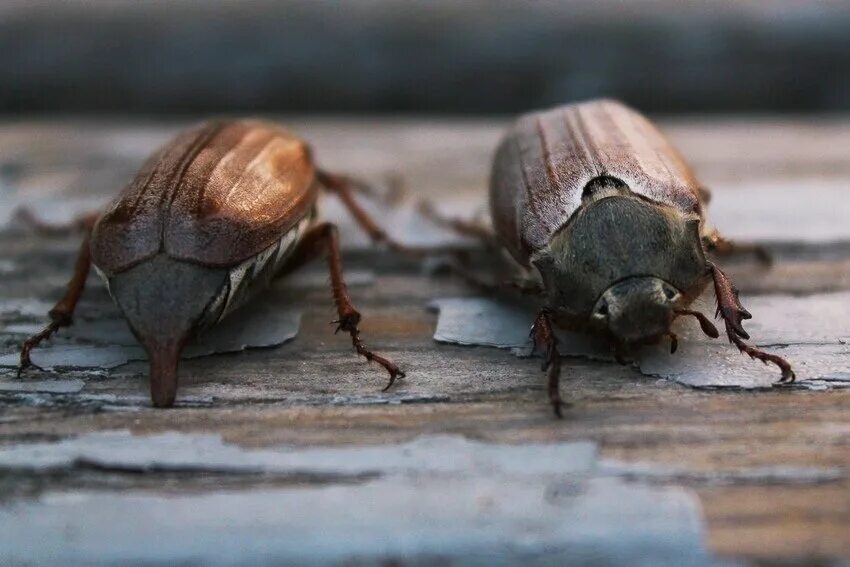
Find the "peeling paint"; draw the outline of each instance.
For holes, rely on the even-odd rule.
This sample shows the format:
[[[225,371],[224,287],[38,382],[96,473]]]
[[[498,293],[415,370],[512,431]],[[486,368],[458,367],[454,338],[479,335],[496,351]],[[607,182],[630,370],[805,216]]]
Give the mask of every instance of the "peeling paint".
[[[769,348],[789,358],[799,375],[795,388],[818,390],[849,386],[850,381],[841,378],[850,364],[850,346],[838,344],[834,334],[850,325],[850,312],[846,318],[833,316],[850,310],[850,293],[837,293],[803,298],[780,296],[756,297],[747,303],[756,312],[766,315],[759,326],[747,321],[752,336],[759,339],[759,344],[778,342]],[[679,349],[672,355],[667,344],[643,347],[634,353],[635,364],[642,373],[673,380],[688,386],[702,388],[731,387],[748,389],[772,387],[778,378],[776,367],[753,363],[723,339],[711,340],[699,334],[698,327],[690,321],[678,321],[676,331],[680,336]],[[535,312],[529,303],[480,298],[437,299],[428,306],[440,313],[433,339],[439,342],[506,348],[517,356],[528,356],[531,352],[531,340],[527,334]],[[557,330],[561,355],[600,360],[613,360],[609,348],[602,339],[582,334]],[[823,324],[824,319],[832,320],[833,324]]]
[[[850,470],[832,467],[810,467],[781,465],[734,470],[695,471],[671,466],[666,466],[650,463],[627,463],[605,460],[600,462],[600,474],[615,477],[634,480],[661,482],[695,483],[713,485],[733,485],[750,484],[763,485],[770,484],[793,485],[808,485],[842,481],[850,478]]]
[[[219,434],[186,434],[174,432],[150,436],[136,435],[124,430],[90,433],[55,443],[24,444],[0,448],[0,468],[39,471],[73,468],[78,462],[94,463],[101,467],[125,470],[185,469],[242,472],[276,472],[416,474],[458,474],[464,472],[482,472],[526,476],[577,474],[586,475],[593,472],[596,460],[596,446],[591,442],[509,445],[486,444],[455,436],[429,436],[398,445],[332,448],[295,449],[291,448],[247,449],[223,442]]]
[[[261,348],[281,345],[297,336],[302,311],[294,307],[256,301],[251,303],[220,324],[200,336],[187,346],[182,358],[194,358],[219,353],[237,352],[250,348]],[[146,355],[129,330],[125,321],[120,319],[102,319],[94,321],[84,321],[69,328],[68,333],[72,340],[107,344],[96,345],[86,344],[55,344],[33,350],[31,357],[34,364],[44,368],[114,368],[135,360],[147,360]],[[15,352],[0,357],[0,367],[15,368],[19,362],[19,354]]]
[[[648,486],[596,475],[596,446],[587,442],[511,445],[482,443],[455,436],[424,437],[404,444],[341,448],[279,448],[250,450],[222,443],[219,436],[170,433],[143,438],[121,431],[86,435],[56,443],[41,443],[0,449],[0,467],[36,473],[83,464],[119,474],[135,471],[155,474],[159,471],[306,473],[348,475],[369,472],[378,474],[363,480],[275,489],[250,489],[164,495],[130,490],[115,493],[91,490],[64,490],[0,507],[0,559],[5,563],[28,561],[43,565],[106,563],[253,565],[405,561],[481,565],[538,562],[565,564],[702,566],[711,564],[704,542],[704,527],[696,497],[685,489]]]
[[[79,379],[58,379],[54,380],[24,381],[25,380],[8,381],[0,381],[0,392],[29,392],[59,394],[70,394],[80,392],[85,384],[83,380]]]

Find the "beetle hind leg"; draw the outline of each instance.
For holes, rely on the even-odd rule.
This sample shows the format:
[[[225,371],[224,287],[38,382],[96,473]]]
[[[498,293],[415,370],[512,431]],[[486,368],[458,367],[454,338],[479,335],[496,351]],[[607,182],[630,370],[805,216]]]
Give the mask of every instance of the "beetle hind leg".
[[[324,252],[327,256],[334,302],[337,309],[338,319],[332,323],[337,325],[336,332],[343,331],[350,334],[353,346],[358,354],[381,365],[391,376],[384,391],[390,388],[397,378],[403,378],[406,374],[392,361],[368,349],[360,337],[359,324],[362,316],[352,303],[343,274],[338,228],[330,223],[321,223],[307,232],[293,253],[288,268],[293,269]]]
[[[531,329],[531,334],[534,344],[534,348],[542,350],[544,355],[544,362],[541,369],[547,372],[547,393],[555,414],[559,418],[563,417],[562,410],[569,405],[562,400],[560,393],[560,354],[557,347],[557,341],[548,312],[542,310],[538,315]]]
[[[31,362],[31,351],[58,331],[60,328],[71,325],[74,312],[84,289],[91,264],[90,247],[90,231],[88,231],[81,245],[72,276],[67,286],[65,294],[49,312],[50,322],[42,331],[30,337],[21,346],[20,361],[17,373],[19,378],[26,368],[31,367],[40,368]]]
[[[794,382],[796,376],[789,362],[780,356],[762,351],[745,343],[743,339],[749,339],[749,334],[742,328],[742,321],[753,316],[742,306],[738,298],[738,292],[729,279],[718,267],[710,264],[718,304],[717,313],[724,321],[727,337],[740,351],[753,359],[759,360],[766,364],[772,363],[779,367],[782,373],[779,383],[785,384]]]

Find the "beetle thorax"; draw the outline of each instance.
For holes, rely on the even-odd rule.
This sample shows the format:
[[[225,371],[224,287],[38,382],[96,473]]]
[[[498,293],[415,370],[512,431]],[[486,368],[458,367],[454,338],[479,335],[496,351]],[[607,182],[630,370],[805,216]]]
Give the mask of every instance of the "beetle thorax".
[[[591,326],[607,331],[623,342],[639,342],[668,331],[672,309],[690,301],[705,281],[706,263],[699,237],[699,220],[690,218],[676,210],[627,193],[620,192],[588,200],[552,238],[548,246],[532,260],[540,272],[547,294],[548,305],[561,325],[572,327]]]

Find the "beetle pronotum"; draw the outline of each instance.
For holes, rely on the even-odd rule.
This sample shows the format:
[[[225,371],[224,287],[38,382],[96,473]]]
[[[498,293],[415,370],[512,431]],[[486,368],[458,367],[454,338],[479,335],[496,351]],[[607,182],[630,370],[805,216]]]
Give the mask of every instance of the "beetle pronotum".
[[[318,221],[315,210],[321,187],[337,195],[371,237],[396,249],[407,250],[380,230],[354,200],[351,186],[345,179],[316,168],[308,144],[273,124],[256,121],[210,121],[181,133],[150,157],[136,176],[105,212],[84,219],[85,235],[66,294],[49,313],[52,322],[22,345],[20,369],[31,365],[30,351],[60,328],[70,324],[92,264],[105,281],[114,300],[149,356],[151,397],[155,407],[173,406],[177,389],[177,369],[181,351],[188,340],[198,332],[213,325],[265,287],[275,275],[291,270],[326,251],[332,290],[338,314],[338,329],[349,333],[356,352],[384,367],[391,377],[387,388],[404,373],[390,360],[367,349],[359,335],[360,314],[351,302],[343,276],[338,231],[333,224]]]
[[[495,238],[538,284],[537,291],[546,299],[531,328],[535,345],[545,350],[544,369],[548,369],[548,396],[558,416],[563,405],[559,390],[560,362],[553,325],[608,336],[618,361],[631,345],[655,342],[667,335],[673,352],[678,341],[670,329],[675,317],[696,316],[704,332],[715,339],[719,334],[706,316],[687,308],[711,281],[728,339],[749,357],[778,365],[782,372],[781,382],[792,382],[796,376],[786,359],[750,346],[741,322],[752,317],[740,304],[737,291],[727,276],[704,255],[709,249],[721,253],[734,252],[734,246],[706,224],[705,209],[709,194],[699,183],[681,155],[644,116],[616,101],[599,100],[523,115],[508,131],[497,148],[492,166],[489,199]],[[472,236],[482,233],[480,227],[459,221],[434,218]]]

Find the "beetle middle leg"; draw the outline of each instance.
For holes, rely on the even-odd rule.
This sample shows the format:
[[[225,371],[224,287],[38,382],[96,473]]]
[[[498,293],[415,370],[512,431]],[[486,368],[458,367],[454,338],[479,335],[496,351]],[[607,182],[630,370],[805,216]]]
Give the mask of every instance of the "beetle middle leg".
[[[374,242],[384,244],[394,251],[410,256],[420,257],[437,254],[440,250],[425,248],[410,247],[395,240],[382,228],[371,217],[354,198],[354,190],[350,181],[344,177],[328,173],[320,170],[317,174],[318,181],[328,190],[334,193],[353,216],[355,220]]]
[[[305,234],[288,263],[287,269],[293,269],[326,251],[327,255],[332,291],[339,319],[333,322],[338,325],[337,332],[341,330],[350,334],[353,346],[358,354],[364,356],[367,360],[376,362],[385,368],[391,377],[384,391],[390,388],[396,379],[405,375],[394,362],[369,350],[360,338],[359,322],[362,316],[353,305],[344,278],[341,258],[340,241],[337,227],[330,223],[320,223]]]
[[[436,272],[444,272],[457,277],[465,283],[481,292],[489,294],[496,294],[502,292],[511,292],[526,295],[541,295],[544,291],[542,285],[537,282],[524,280],[520,277],[498,281],[492,281],[482,277],[476,272],[467,267],[463,262],[464,258],[459,254],[453,254],[441,261]]]
[[[22,345],[18,376],[29,366],[35,366],[31,361],[30,355],[32,350],[55,333],[62,327],[71,325],[74,312],[85,287],[91,264],[90,241],[91,230],[89,226],[86,231],[74,268],[73,274],[67,286],[65,294],[60,300],[49,312],[50,322],[43,330],[27,339]]]
[[[496,236],[492,231],[482,225],[470,220],[444,216],[438,212],[431,202],[424,200],[419,203],[418,209],[423,216],[438,226],[449,229],[462,236],[474,238],[482,242],[485,246],[493,248],[500,248]]]
[[[779,383],[790,383],[795,381],[795,374],[789,362],[780,356],[764,352],[745,343],[743,339],[749,339],[749,335],[742,327],[742,320],[753,318],[752,316],[741,304],[738,297],[738,292],[729,279],[717,266],[710,264],[718,305],[717,312],[724,321],[728,338],[739,350],[754,359],[760,360],[766,364],[770,362],[781,368],[782,376]]]
[[[557,347],[557,341],[549,315],[547,311],[541,310],[537,316],[531,330],[531,334],[535,349],[542,349],[544,356],[544,361],[542,369],[547,372],[547,392],[555,414],[558,418],[562,418],[562,411],[567,405],[562,399],[560,393],[560,354]]]

